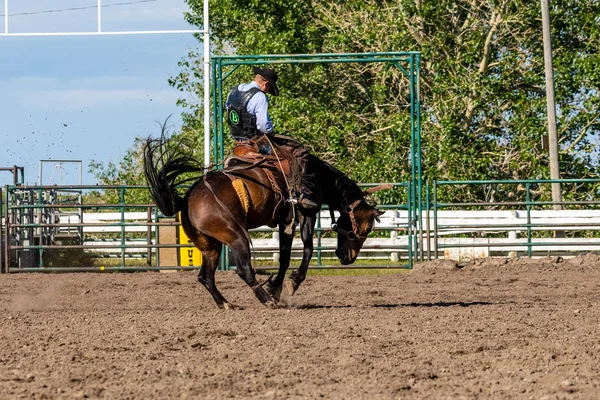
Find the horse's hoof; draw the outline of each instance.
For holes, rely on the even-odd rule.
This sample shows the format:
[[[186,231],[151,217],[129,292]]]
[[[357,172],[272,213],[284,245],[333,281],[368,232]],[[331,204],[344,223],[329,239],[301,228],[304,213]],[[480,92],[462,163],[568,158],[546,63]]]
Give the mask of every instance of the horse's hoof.
[[[274,287],[269,284],[268,284],[264,286],[264,287],[266,291],[269,295],[269,296],[274,297],[277,291],[277,288]]]
[[[234,304],[228,303],[224,303],[223,306],[224,309],[227,310],[243,310],[244,308],[243,306],[239,306]]]
[[[270,294],[275,301],[279,301],[281,296],[282,290],[282,286],[280,286],[275,289],[271,288],[270,293]]]
[[[293,281],[289,279],[286,279],[284,282],[283,286],[285,291],[285,294],[288,296],[293,296],[296,290],[295,286]]]

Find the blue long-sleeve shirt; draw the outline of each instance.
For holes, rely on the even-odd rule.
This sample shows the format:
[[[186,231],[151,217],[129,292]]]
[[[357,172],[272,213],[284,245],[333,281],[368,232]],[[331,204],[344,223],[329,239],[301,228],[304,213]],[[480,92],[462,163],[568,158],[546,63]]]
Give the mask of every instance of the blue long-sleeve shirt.
[[[247,104],[246,111],[256,117],[257,129],[264,134],[268,134],[274,131],[273,123],[268,113],[268,99],[265,93],[260,91],[251,98]],[[253,81],[249,83],[239,85],[237,90],[246,91],[252,88],[259,88],[259,85]],[[229,96],[226,103],[226,105],[229,105]]]

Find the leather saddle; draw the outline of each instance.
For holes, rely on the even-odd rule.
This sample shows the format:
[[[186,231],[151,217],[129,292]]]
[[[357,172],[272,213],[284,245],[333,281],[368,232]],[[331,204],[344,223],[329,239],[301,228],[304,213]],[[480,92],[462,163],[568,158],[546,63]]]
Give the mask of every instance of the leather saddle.
[[[277,170],[282,172],[289,178],[291,174],[290,162],[287,157],[283,154],[277,146],[273,147],[271,155],[260,153],[258,143],[253,140],[248,140],[239,143],[234,147],[232,155],[226,159],[224,165],[225,169],[236,169],[242,167],[245,163],[249,169],[254,166]]]
[[[233,155],[229,156],[224,162],[224,168],[223,172],[233,181],[239,178],[240,175],[234,173],[237,171],[246,170],[257,168],[262,168],[270,183],[276,198],[276,204],[273,210],[273,219],[275,220],[288,195],[285,194],[288,190],[283,183],[277,180],[273,171],[283,172],[289,181],[291,174],[290,162],[281,150],[275,145],[271,155],[260,153],[257,141],[251,139],[246,141],[238,142],[233,150]],[[290,207],[288,218],[290,220],[292,211]]]

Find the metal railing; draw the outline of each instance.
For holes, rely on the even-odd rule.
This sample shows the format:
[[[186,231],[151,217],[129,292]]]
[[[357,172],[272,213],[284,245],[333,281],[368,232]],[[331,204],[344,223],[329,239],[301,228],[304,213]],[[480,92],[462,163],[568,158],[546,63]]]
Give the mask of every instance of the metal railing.
[[[194,245],[175,243],[161,244],[160,233],[161,228],[177,229],[181,224],[176,220],[167,222],[154,205],[125,201],[136,191],[147,191],[147,186],[87,186],[83,185],[53,186],[19,186],[6,186],[2,197],[6,207],[4,230],[1,240],[3,244],[4,272],[105,271],[138,270],[197,269],[200,265],[184,267],[174,263],[167,265],[161,259],[161,251],[168,249],[176,250]],[[332,235],[329,215],[326,210],[319,215],[315,232],[316,237],[315,260],[318,266],[323,266],[325,259],[332,256],[336,247],[328,236]],[[78,199],[83,199],[82,192],[91,191],[117,191],[114,204],[91,204],[67,202],[64,197],[75,193]],[[408,239],[391,246],[365,245],[363,251],[397,253],[408,256],[414,252]],[[407,213],[402,220],[396,219],[391,225],[387,219],[375,229],[376,233],[384,231],[407,235],[410,231]],[[257,240],[269,232],[273,234],[277,230],[268,228],[251,230],[251,235]],[[253,253],[278,253],[278,246],[254,248]],[[410,264],[409,259],[396,261],[394,266],[405,268]],[[396,209],[404,207],[387,205],[379,208]],[[396,184],[404,191],[408,190],[406,184]],[[228,262],[224,268],[233,267]]]
[[[587,196],[574,197],[560,203],[564,211],[548,209],[557,204],[544,198],[542,186],[552,184],[552,180],[480,181],[436,181],[426,187],[424,204],[416,221],[409,205],[390,204],[377,206],[386,212],[366,242],[354,268],[371,267],[375,264],[386,267],[411,268],[414,261],[456,257],[459,252],[468,257],[569,256],[600,250],[600,201],[593,194],[600,185],[600,179],[560,179],[562,185],[590,185],[585,191]],[[3,222],[0,232],[2,272],[57,271],[97,271],[195,269],[201,265],[181,266],[176,262],[165,262],[165,252],[193,246],[176,240],[166,243],[159,237],[162,229],[174,231],[181,225],[177,220],[168,220],[152,205],[127,200],[135,197],[135,191],[147,191],[146,186],[32,186],[14,185],[0,190],[0,218]],[[317,267],[326,267],[327,262],[338,264],[333,254],[336,244],[328,212],[324,210],[318,217],[315,232],[314,261]],[[253,257],[264,261],[262,267],[276,268],[278,259],[278,239],[272,235],[277,231],[266,227],[250,231],[254,242]],[[63,200],[70,194],[88,191],[113,191],[114,204],[75,204]],[[450,191],[466,189],[485,193],[494,188],[496,195],[482,201],[464,202],[444,202],[444,198],[457,198]],[[300,258],[302,250],[301,240],[297,237],[294,241],[293,257]],[[410,189],[410,184],[395,184],[404,196]],[[565,233],[565,237],[555,237],[557,232]],[[230,262],[224,268],[232,268]]]
[[[125,191],[147,190],[146,186],[10,186],[6,187],[3,197],[6,208],[3,238],[5,272],[64,271],[102,271],[125,270],[174,269],[188,269],[177,265],[167,266],[158,266],[157,249],[189,247],[189,245],[172,244],[164,245],[157,243],[157,227],[178,225],[172,222],[160,222],[157,209],[151,204],[129,204],[125,202]],[[115,204],[74,204],[70,202],[62,202],[51,194],[84,192],[89,190],[115,190],[119,191],[118,200]],[[84,217],[91,210],[98,212],[116,211],[119,217],[116,221],[108,222],[86,223]],[[145,210],[147,217],[144,221],[128,221],[125,214],[134,210]],[[130,231],[133,227],[144,227],[145,234]],[[84,228],[98,227],[102,231],[84,232]],[[55,201],[48,201],[52,196]]]
[[[435,181],[428,187],[427,196],[432,195],[430,206],[424,209],[424,226],[420,235],[420,255],[422,259],[436,259],[446,255],[448,249],[473,248],[488,249],[482,255],[516,257],[524,255],[529,257],[545,255],[570,256],[597,250],[597,244],[588,238],[600,237],[599,220],[591,210],[600,208],[600,199],[593,195],[600,184],[600,179],[577,179],[543,180],[482,180],[460,181]],[[442,218],[439,214],[441,210],[453,210],[457,213],[467,210],[503,210],[512,212],[514,215],[502,218],[491,224],[489,219],[461,221],[457,219],[453,221]],[[484,193],[489,193],[487,200],[468,202],[442,202],[444,195],[440,195],[439,191],[441,187],[452,188],[468,188]],[[590,185],[590,190],[578,191],[586,198],[555,202],[545,199],[551,195],[549,185],[558,182],[563,186],[574,185]],[[442,243],[441,238],[451,232],[462,238],[490,239],[488,240],[463,240],[462,242]],[[578,213],[567,213],[568,209],[583,211]],[[554,210],[558,204],[562,210]],[[525,237],[518,238],[519,233]],[[542,189],[547,185],[547,190]]]

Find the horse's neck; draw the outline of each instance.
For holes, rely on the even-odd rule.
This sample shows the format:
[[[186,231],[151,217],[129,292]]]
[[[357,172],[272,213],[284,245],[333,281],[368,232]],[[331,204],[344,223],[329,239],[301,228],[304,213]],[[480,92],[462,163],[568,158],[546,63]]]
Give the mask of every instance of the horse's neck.
[[[323,202],[333,209],[338,210],[342,210],[350,205],[357,200],[364,198],[364,195],[356,183],[345,174],[336,168],[325,162],[315,157],[319,165],[317,169],[316,174],[323,196]]]
[[[340,194],[340,199],[339,204],[335,204],[340,211],[348,207],[356,201],[364,198],[364,195],[356,183],[345,175],[342,177],[348,180],[335,188]]]

